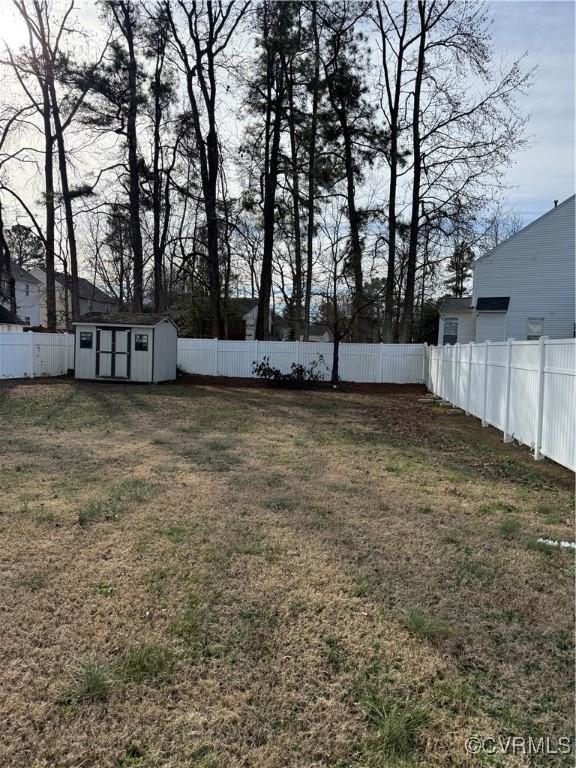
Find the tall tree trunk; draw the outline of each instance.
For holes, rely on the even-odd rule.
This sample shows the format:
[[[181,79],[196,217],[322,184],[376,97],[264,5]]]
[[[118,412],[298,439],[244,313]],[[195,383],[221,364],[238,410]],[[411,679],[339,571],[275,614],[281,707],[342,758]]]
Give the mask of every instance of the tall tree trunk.
[[[316,159],[316,140],[319,94],[320,52],[320,45],[317,24],[317,9],[316,2],[312,2],[312,29],[314,40],[314,75],[312,97],[312,107],[309,148],[308,181],[307,224],[307,254],[304,308],[304,340],[308,341],[309,337],[310,325],[313,261],[313,247],[315,211],[316,171],[315,167]]]
[[[138,156],[137,121],[138,99],[137,70],[134,35],[133,21],[130,8],[123,3],[121,7],[124,20],[123,30],[128,48],[128,80],[129,100],[127,120],[128,161],[129,169],[130,235],[133,264],[133,311],[140,312],[143,308],[143,248],[140,215],[140,186]]]
[[[42,80],[42,91],[43,103],[42,112],[44,132],[45,158],[44,166],[45,182],[45,204],[46,226],[45,261],[46,283],[46,322],[48,330],[55,331],[57,326],[55,283],[55,218],[54,193],[53,144],[51,117],[51,108],[49,88],[45,80]]]
[[[153,219],[153,261],[154,283],[154,308],[156,312],[161,312],[164,308],[162,278],[162,254],[160,245],[161,235],[161,210],[162,188],[160,167],[161,145],[160,129],[162,116],[160,87],[161,83],[161,68],[157,59],[154,77],[154,117],[153,140],[153,180],[152,197]]]
[[[353,310],[355,318],[354,323],[354,341],[363,341],[367,330],[363,327],[363,313],[362,308],[364,303],[363,296],[362,250],[360,238],[359,220],[356,206],[354,168],[352,149],[352,141],[350,129],[345,112],[342,110],[339,114],[344,144],[344,154],[347,189],[347,207],[350,232],[350,262],[352,267],[354,282]]]
[[[413,172],[411,214],[404,303],[400,328],[399,341],[405,343],[410,341],[414,310],[416,268],[418,247],[422,158],[420,132],[420,101],[425,62],[426,30],[426,21],[425,17],[426,7],[425,0],[419,0],[418,9],[420,20],[420,38],[414,90],[413,105],[412,133],[413,145]]]
[[[258,314],[256,323],[255,336],[256,340],[263,340],[269,337],[270,317],[270,301],[272,289],[272,270],[274,235],[275,201],[278,172],[278,166],[284,93],[283,67],[281,61],[275,61],[276,55],[269,51],[268,86],[270,91],[273,81],[275,88],[275,96],[271,128],[272,134],[270,142],[268,137],[269,148],[266,166],[263,213],[264,225],[263,248],[259,295]]]
[[[58,151],[58,160],[61,183],[61,188],[64,205],[70,260],[70,277],[72,320],[77,320],[80,315],[80,306],[77,249],[71,196],[69,186],[65,143],[60,116],[59,106],[57,105],[55,88],[52,78],[50,86],[55,133]]]
[[[397,63],[393,83],[391,81],[387,57],[387,33],[381,10],[381,3],[377,1],[376,6],[378,18],[378,26],[381,34],[382,50],[382,63],[384,75],[389,115],[390,147],[390,154],[389,165],[390,169],[388,203],[388,254],[385,293],[384,324],[384,338],[387,343],[392,343],[394,335],[394,288],[396,264],[396,233],[397,229],[396,206],[399,152],[398,153],[399,130],[399,110],[402,80],[404,49],[408,13],[407,2],[403,3],[402,25],[398,33]]]
[[[294,259],[292,307],[292,314],[291,321],[294,338],[299,340],[302,324],[302,255],[301,242],[299,172],[298,165],[296,139],[296,117],[294,111],[294,101],[293,84],[294,80],[293,63],[291,60],[287,74],[287,92],[289,107],[289,126],[292,174],[293,221],[294,225]]]

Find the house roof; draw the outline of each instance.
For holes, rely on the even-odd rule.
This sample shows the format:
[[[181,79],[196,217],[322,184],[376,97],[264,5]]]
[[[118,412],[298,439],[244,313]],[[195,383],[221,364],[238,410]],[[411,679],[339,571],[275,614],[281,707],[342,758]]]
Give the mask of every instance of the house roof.
[[[105,313],[89,312],[82,316],[74,323],[75,325],[86,324],[112,325],[119,326],[153,326],[157,325],[165,320],[169,320],[173,325],[176,325],[169,315],[162,314],[140,313],[130,313],[126,312],[120,313]]]
[[[236,311],[243,317],[259,305],[258,299],[234,297],[231,297],[226,300],[229,307],[234,309]]]
[[[537,224],[544,219],[555,215],[560,209],[569,204],[574,202],[576,195],[572,195],[521,229],[475,260],[472,267],[477,263],[491,256],[503,245],[508,243]]]
[[[508,310],[510,297],[478,297],[476,304],[476,311],[497,311],[504,312]]]
[[[80,277],[78,278],[79,296],[82,299],[111,303],[116,303],[116,299],[110,296],[103,291],[90,281],[84,278]],[[55,278],[64,288],[66,284],[66,279],[70,280],[70,275],[65,275],[64,273],[56,272]]]
[[[13,263],[12,262],[10,266],[13,279],[32,283],[39,283],[40,281],[32,274],[21,267]]]
[[[469,297],[447,297],[442,300],[439,306],[439,311],[443,313],[457,312],[461,312],[469,310],[472,308],[472,297],[468,296]]]
[[[14,324],[23,325],[22,320],[4,307],[0,305],[0,324]]]

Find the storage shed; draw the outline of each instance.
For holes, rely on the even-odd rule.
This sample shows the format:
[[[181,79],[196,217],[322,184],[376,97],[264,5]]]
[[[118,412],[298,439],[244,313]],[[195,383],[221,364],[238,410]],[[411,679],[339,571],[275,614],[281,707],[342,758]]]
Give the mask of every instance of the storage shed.
[[[88,313],[75,322],[75,353],[74,374],[76,379],[101,380],[118,380],[138,382],[158,382],[174,380],[176,376],[177,338],[177,327],[169,316],[144,313],[116,313],[112,314]]]

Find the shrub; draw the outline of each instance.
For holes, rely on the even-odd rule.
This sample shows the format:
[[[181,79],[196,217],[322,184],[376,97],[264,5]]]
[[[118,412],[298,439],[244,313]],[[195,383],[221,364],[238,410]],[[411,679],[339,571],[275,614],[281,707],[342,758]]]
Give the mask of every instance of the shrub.
[[[308,367],[293,362],[289,373],[283,374],[280,370],[270,365],[270,360],[269,356],[265,356],[261,362],[254,361],[252,370],[255,375],[269,382],[272,386],[292,388],[312,388],[322,381],[321,366],[326,367],[323,356],[319,355],[318,359],[314,360]]]

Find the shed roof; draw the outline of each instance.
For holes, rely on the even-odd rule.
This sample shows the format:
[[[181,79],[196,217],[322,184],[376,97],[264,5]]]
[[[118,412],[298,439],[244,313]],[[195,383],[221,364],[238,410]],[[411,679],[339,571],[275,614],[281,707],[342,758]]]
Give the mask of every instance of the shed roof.
[[[461,312],[466,311],[472,308],[472,297],[468,296],[469,297],[447,297],[442,300],[439,306],[439,311],[444,313],[455,312]]]
[[[510,297],[477,297],[476,310],[479,311],[495,311],[504,312],[508,310]]]
[[[169,315],[162,314],[140,313],[105,313],[89,312],[82,316],[73,324],[88,324],[92,325],[96,324],[107,325],[130,326],[154,326],[166,320],[173,324],[176,327],[174,322]]]

